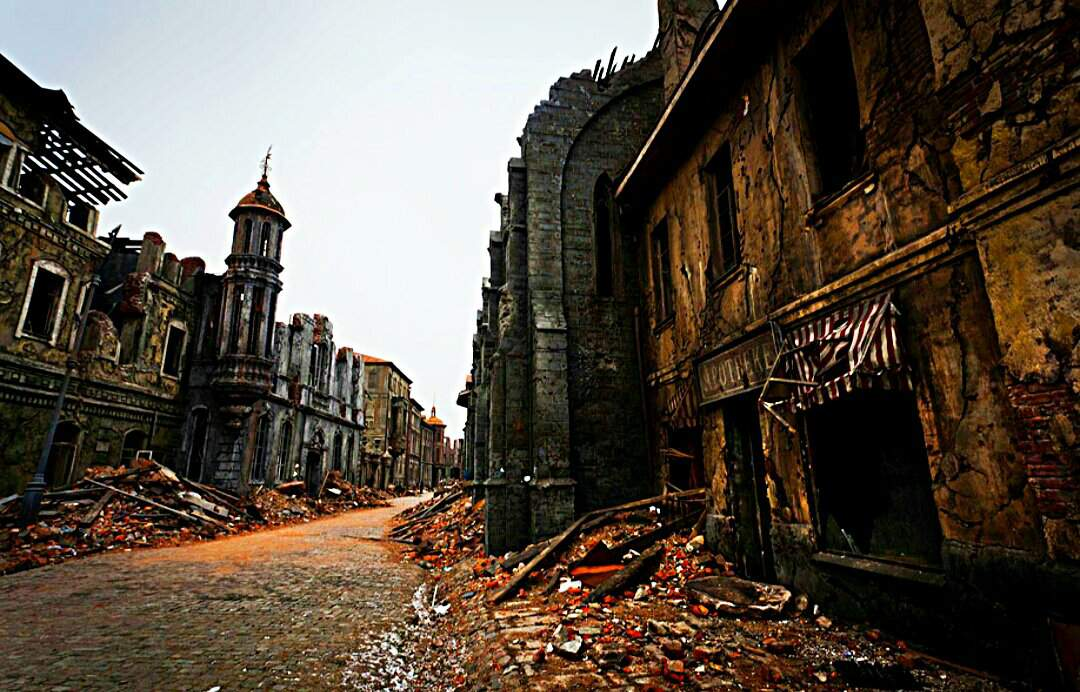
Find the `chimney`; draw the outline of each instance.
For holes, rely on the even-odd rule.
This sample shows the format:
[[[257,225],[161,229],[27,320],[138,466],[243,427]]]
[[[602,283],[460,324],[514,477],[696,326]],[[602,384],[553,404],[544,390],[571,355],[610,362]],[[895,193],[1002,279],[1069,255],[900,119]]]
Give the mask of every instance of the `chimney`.
[[[670,100],[691,62],[693,46],[699,30],[710,13],[717,10],[716,0],[658,0],[659,18],[660,47],[664,65],[664,95],[665,103]]]

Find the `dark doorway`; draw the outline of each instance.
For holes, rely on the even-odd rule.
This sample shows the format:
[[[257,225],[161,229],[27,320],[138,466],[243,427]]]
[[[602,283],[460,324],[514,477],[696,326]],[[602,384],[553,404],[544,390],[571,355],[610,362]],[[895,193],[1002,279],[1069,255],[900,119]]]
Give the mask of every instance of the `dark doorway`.
[[[928,564],[940,563],[941,530],[931,490],[929,467],[922,430],[913,393],[892,391],[866,391],[849,394],[811,410],[806,418],[814,482],[816,486],[819,542],[822,548],[901,561]]]
[[[730,398],[723,406],[726,457],[730,482],[728,487],[729,503],[735,522],[736,564],[750,578],[770,580],[775,578],[770,540],[771,518],[766,488],[760,426],[756,397],[752,394]]]
[[[58,423],[51,449],[48,465],[48,483],[50,488],[56,488],[65,486],[70,482],[77,456],[77,449],[80,430],[78,425],[69,421]]]
[[[703,459],[701,451],[701,429],[696,427],[673,429],[668,432],[668,446],[665,453],[668,470],[669,483],[681,490],[686,490],[700,488],[705,486],[705,476]]]
[[[322,457],[321,450],[310,450],[307,454],[306,460],[305,483],[308,494],[313,497],[317,497],[319,492],[322,479],[321,468],[321,461]]]

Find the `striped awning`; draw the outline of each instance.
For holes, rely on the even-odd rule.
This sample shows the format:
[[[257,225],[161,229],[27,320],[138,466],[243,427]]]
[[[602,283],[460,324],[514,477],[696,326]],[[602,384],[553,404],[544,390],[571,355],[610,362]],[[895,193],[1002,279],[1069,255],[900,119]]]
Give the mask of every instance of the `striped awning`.
[[[786,334],[782,348],[762,392],[761,401],[772,413],[781,406],[802,410],[832,400],[857,389],[882,388],[910,389],[911,385],[909,371],[904,367],[898,324],[899,311],[891,300],[891,292],[887,292],[840,309],[795,328]]]

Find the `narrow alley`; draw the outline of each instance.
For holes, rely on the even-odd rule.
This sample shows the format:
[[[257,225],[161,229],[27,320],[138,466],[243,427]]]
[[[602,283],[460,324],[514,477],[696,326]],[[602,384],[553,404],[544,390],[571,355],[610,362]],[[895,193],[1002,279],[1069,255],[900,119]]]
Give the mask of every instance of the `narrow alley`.
[[[0,688],[73,690],[124,689],[184,690],[313,689],[342,686],[355,689],[384,689],[394,681],[407,686],[410,672],[409,650],[394,643],[409,620],[416,617],[410,604],[423,579],[423,570],[401,562],[391,544],[377,541],[390,517],[418,501],[416,497],[394,500],[392,507],[357,511],[313,522],[196,545],[97,556],[5,577],[0,583],[0,656],[7,662],[0,674]]]

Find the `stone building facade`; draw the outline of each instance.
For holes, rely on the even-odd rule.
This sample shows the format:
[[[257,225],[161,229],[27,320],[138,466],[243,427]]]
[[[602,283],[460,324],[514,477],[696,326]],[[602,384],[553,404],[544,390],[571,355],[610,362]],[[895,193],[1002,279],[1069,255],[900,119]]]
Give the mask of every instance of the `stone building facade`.
[[[403,486],[407,483],[406,474],[408,455],[409,422],[412,410],[411,387],[412,381],[394,362],[364,354],[363,359],[366,370],[366,381],[367,395],[365,399],[366,420],[368,427],[365,434],[365,466],[363,483],[384,489],[390,485]]]
[[[32,473],[69,352],[77,365],[50,459],[48,481],[56,488],[79,478],[87,466],[125,464],[142,452],[192,478],[246,493],[253,486],[304,478],[312,488],[333,468],[357,480],[364,424],[364,363],[350,348],[336,349],[328,318],[295,314],[288,325],[275,322],[285,231],[291,226],[265,175],[231,212],[232,243],[224,276],[207,275],[202,258],[176,258],[156,232],[145,233],[141,240],[97,237],[98,206],[123,198],[122,186],[137,181],[141,171],[80,124],[63,92],[42,88],[0,55],[0,473],[0,488],[5,494],[20,489]],[[101,283],[89,305],[84,340],[75,344],[77,321],[95,271]],[[87,156],[70,157],[75,148]]]
[[[708,487],[710,499],[709,538],[746,574],[794,585],[831,610],[938,643],[993,667],[1011,666],[1036,677],[1049,671],[1053,623],[1080,623],[1080,379],[1080,249],[1077,245],[1078,26],[1076,13],[1057,2],[960,3],[949,0],[906,0],[888,3],[819,0],[795,6],[764,0],[732,0],[706,19],[699,36],[664,53],[689,68],[667,71],[671,101],[616,191],[625,233],[636,236],[645,320],[642,342],[651,455],[661,483]]]
[[[509,162],[507,192],[496,196],[501,224],[489,237],[490,274],[484,283],[474,345],[470,422],[471,474],[485,498],[487,549],[497,554],[560,531],[578,513],[642,494],[648,488],[648,475],[640,472],[647,462],[641,394],[636,357],[636,248],[620,230],[613,197],[614,182],[632,160],[662,110],[663,66],[658,50],[639,60],[624,59],[619,70],[613,54],[608,64],[558,80],[528,119],[520,140],[521,156]]]

